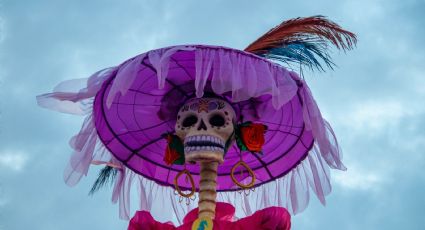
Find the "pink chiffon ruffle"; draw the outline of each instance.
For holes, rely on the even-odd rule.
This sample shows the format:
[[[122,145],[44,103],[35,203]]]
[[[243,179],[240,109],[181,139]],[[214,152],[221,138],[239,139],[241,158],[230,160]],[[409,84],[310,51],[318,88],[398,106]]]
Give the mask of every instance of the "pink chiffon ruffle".
[[[235,221],[234,213],[235,215],[235,209],[231,204],[219,202],[216,207],[216,217],[213,221],[214,226],[213,230],[269,230],[273,229],[285,230],[289,230],[291,226],[291,216],[285,208],[277,207],[271,207],[260,210],[256,212],[252,215]],[[198,209],[196,208],[189,212],[184,219],[183,224],[180,226],[176,227],[170,222],[163,223],[156,221],[148,211],[138,211],[131,220],[129,224],[128,230],[191,230],[193,222],[197,219]]]

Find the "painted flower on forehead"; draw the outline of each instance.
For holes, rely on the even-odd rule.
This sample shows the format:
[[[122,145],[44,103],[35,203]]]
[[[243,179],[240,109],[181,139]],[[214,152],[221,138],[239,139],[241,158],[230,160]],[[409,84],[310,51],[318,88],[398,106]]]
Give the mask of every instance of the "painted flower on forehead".
[[[262,148],[265,142],[265,140],[264,135],[268,127],[264,125],[259,123],[246,122],[239,125],[236,131],[236,141],[238,146],[240,150],[244,151],[248,151],[258,153],[262,153]]]
[[[209,100],[207,99],[201,99],[199,102],[198,109],[198,113],[203,112],[201,111],[208,112],[209,110]]]

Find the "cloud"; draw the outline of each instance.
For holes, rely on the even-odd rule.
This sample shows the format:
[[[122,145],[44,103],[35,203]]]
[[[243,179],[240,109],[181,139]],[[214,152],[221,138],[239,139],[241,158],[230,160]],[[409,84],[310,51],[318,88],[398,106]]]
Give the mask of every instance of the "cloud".
[[[335,184],[340,186],[343,188],[351,190],[370,191],[376,191],[386,182],[387,182],[382,172],[361,169],[354,166],[348,166],[351,168],[345,172],[335,171],[333,176]]]
[[[4,192],[3,185],[0,183],[0,206],[2,206],[5,202],[4,198],[3,200]]]
[[[352,117],[355,126],[362,129],[365,128],[376,130],[382,129],[386,126],[395,124],[404,115],[404,111],[402,106],[400,103],[391,101],[371,101],[356,105]]]
[[[410,108],[407,108],[407,105],[397,100],[377,99],[368,101],[358,102],[348,107],[346,113],[348,116],[340,118],[339,123],[354,131],[363,133],[366,135],[377,135],[390,128],[397,128],[401,120],[404,118],[420,111],[415,111]]]
[[[0,207],[1,207],[5,206],[8,202],[8,201],[4,196],[4,192],[2,186],[2,184],[0,184]]]
[[[1,43],[5,40],[6,34],[6,28],[5,23],[6,25],[4,18],[0,16],[0,43]]]
[[[28,158],[27,154],[17,151],[3,151],[1,152],[0,153],[0,167],[3,168],[9,169],[13,171],[18,172],[22,170],[25,166],[27,164]]]

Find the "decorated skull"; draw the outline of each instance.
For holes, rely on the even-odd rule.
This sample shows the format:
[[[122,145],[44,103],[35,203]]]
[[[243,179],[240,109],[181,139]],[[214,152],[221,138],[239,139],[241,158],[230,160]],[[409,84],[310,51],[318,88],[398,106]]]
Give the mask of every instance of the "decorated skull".
[[[180,109],[177,116],[177,121],[175,126],[176,134],[182,141],[184,144],[184,150],[186,162],[194,163],[198,161],[217,161],[222,164],[227,145],[232,141],[234,130],[235,117],[235,112],[230,104],[223,100],[215,98],[195,98],[186,102]]]

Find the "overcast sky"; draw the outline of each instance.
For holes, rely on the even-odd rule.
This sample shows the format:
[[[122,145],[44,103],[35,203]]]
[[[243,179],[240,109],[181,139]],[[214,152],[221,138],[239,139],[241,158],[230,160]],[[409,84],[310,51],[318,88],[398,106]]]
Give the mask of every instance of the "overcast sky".
[[[35,96],[49,91],[62,80],[86,77],[103,68],[116,65],[133,56],[152,49],[181,44],[210,44],[242,49],[263,33],[284,20],[300,16],[325,15],[358,35],[359,42],[356,49],[346,53],[335,51],[332,55],[338,67],[333,72],[306,74],[306,79],[325,117],[332,125],[339,138],[348,172],[332,172],[333,189],[325,208],[313,196],[307,210],[293,218],[293,230],[327,229],[332,230],[425,229],[425,29],[425,0],[402,0],[252,1],[191,1],[129,0],[124,1],[103,0],[89,1],[49,0],[0,0],[0,230],[49,230],[100,229],[109,230],[126,229],[127,222],[118,218],[118,207],[110,202],[111,191],[106,189],[91,197],[87,195],[97,173],[95,169],[74,188],[67,187],[62,180],[62,173],[71,152],[68,141],[79,129],[83,118],[54,112],[37,107]]]

